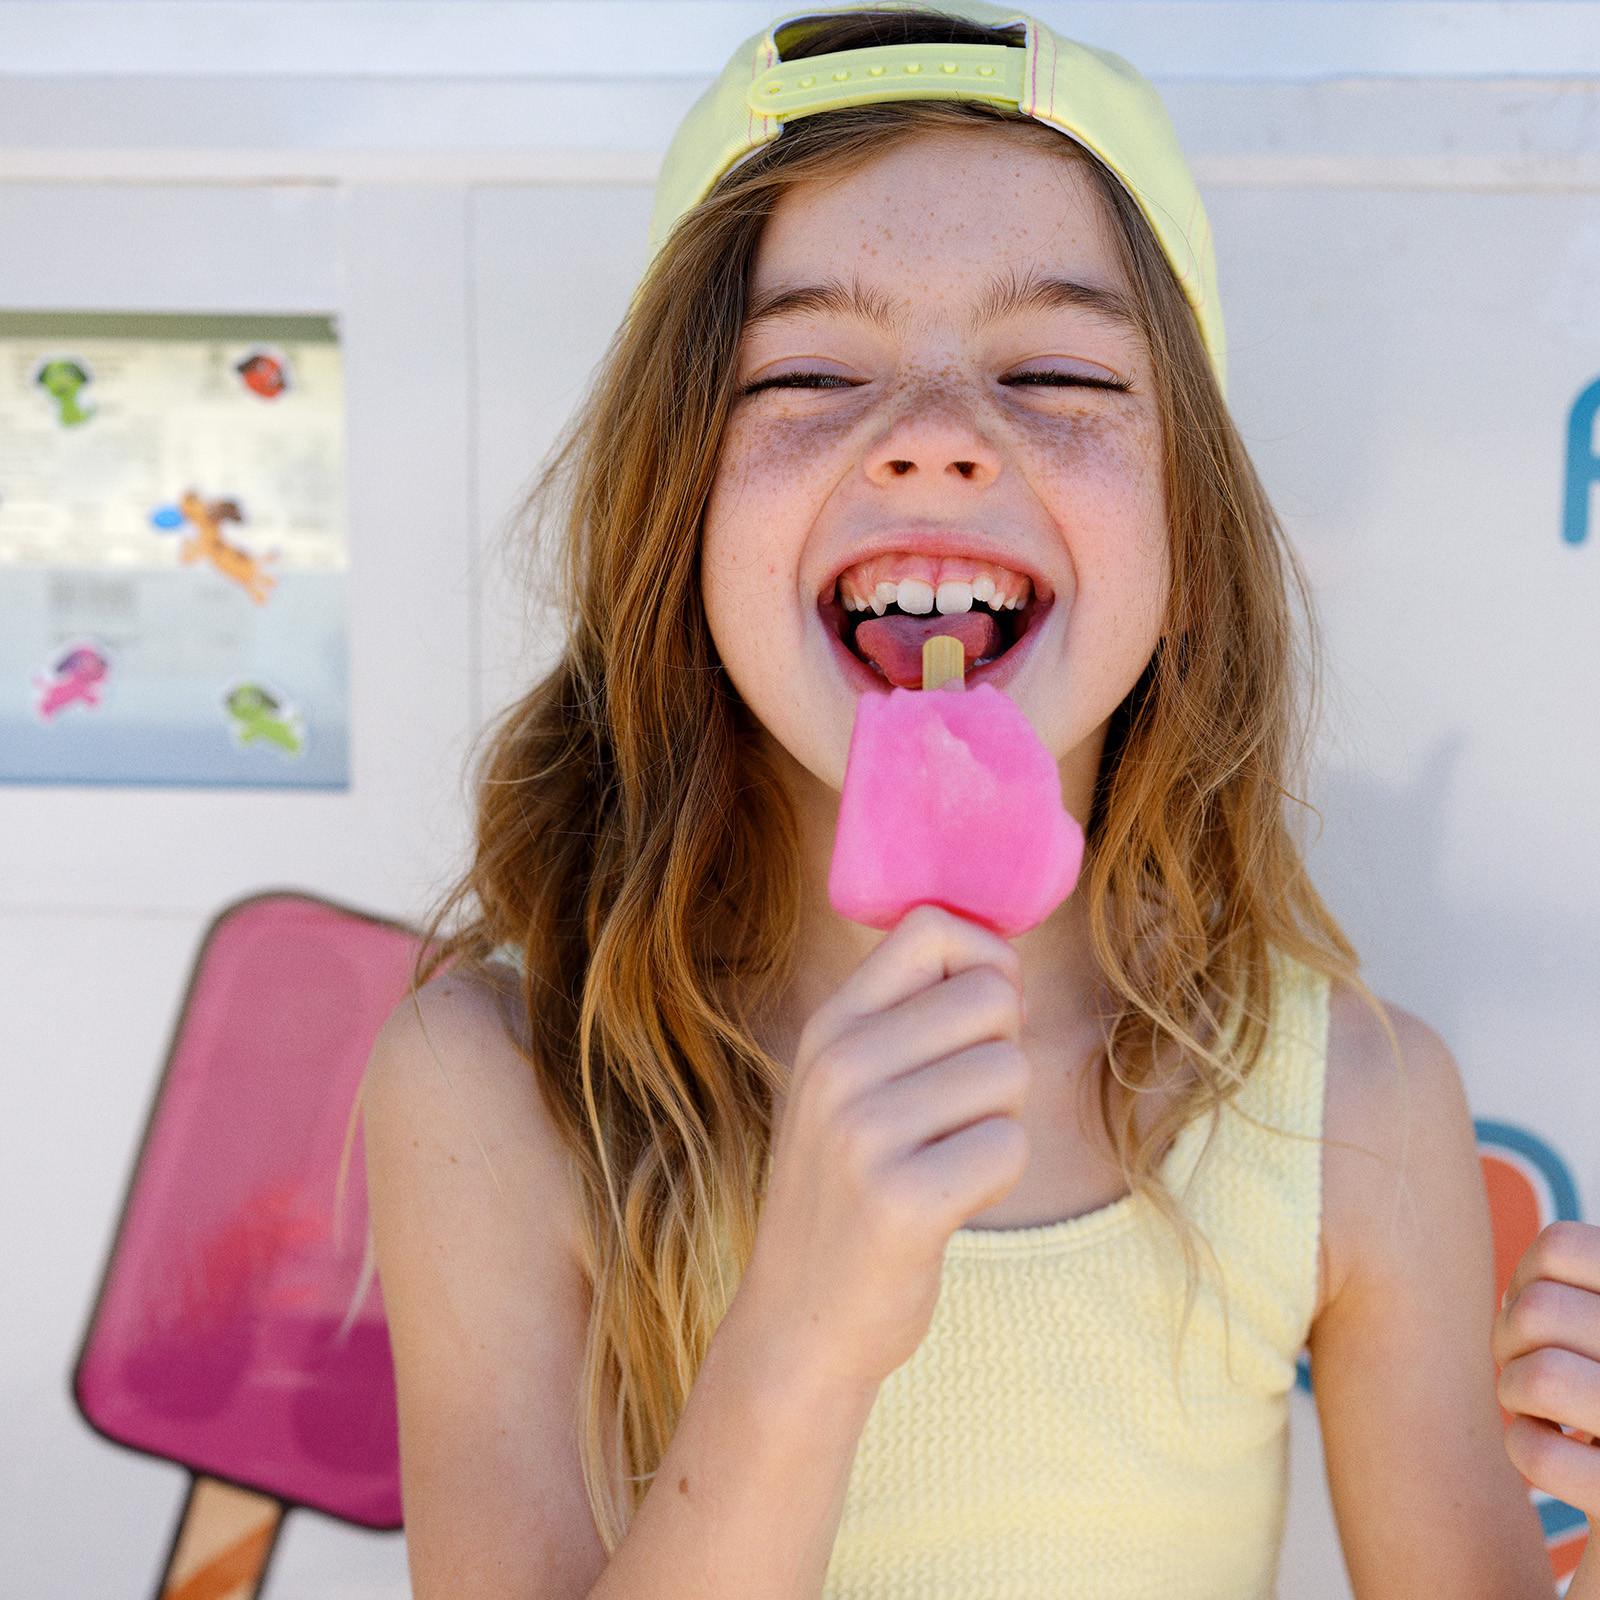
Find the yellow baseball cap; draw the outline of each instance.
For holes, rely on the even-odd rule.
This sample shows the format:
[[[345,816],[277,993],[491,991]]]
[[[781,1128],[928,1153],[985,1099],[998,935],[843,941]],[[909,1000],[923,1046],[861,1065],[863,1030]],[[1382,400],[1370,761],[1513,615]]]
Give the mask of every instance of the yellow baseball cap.
[[[940,13],[996,30],[995,44],[916,44],[858,48],[784,62],[781,58],[822,21],[856,12],[916,9],[918,0],[854,0],[834,7],[784,14],[737,47],[717,80],[699,97],[677,129],[663,159],[654,195],[646,273],[677,220],[705,198],[725,172],[772,141],[791,119],[852,105],[913,98],[978,99],[1014,107],[1065,134],[1097,156],[1130,193],[1151,225],[1196,318],[1222,394],[1226,394],[1225,344],[1210,224],[1165,106],[1151,83],[1121,56],[1058,35],[1031,15],[984,0],[932,0]]]

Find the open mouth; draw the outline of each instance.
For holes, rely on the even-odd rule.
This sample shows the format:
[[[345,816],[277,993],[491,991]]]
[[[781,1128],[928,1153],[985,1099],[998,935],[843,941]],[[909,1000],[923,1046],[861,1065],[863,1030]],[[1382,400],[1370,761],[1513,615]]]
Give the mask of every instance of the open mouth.
[[[920,640],[943,632],[963,635],[968,681],[979,675],[1000,682],[1009,678],[1024,653],[1017,647],[1036,630],[1055,602],[1030,596],[1021,608],[993,608],[975,599],[969,612],[917,614],[905,611],[892,601],[881,614],[882,619],[905,618],[907,625],[896,630],[905,639],[901,649],[868,653],[857,638],[862,625],[881,618],[874,610],[847,611],[839,600],[835,597],[819,605],[820,616],[854,663],[871,675],[878,687],[920,688]]]

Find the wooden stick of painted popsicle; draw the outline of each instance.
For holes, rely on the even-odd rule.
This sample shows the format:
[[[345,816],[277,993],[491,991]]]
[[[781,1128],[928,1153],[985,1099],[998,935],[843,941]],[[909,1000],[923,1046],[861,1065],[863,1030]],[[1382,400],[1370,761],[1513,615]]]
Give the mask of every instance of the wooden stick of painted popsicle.
[[[922,687],[924,691],[940,688],[951,681],[959,688],[964,688],[964,649],[959,639],[946,635],[937,635],[924,640],[922,659]]]

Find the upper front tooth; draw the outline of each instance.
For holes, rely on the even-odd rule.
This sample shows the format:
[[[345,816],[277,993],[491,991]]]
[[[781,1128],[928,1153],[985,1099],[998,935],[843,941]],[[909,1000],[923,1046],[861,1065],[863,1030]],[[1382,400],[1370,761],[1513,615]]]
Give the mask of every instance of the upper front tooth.
[[[894,581],[882,580],[877,583],[872,602],[875,613],[881,617],[889,603],[897,603],[898,586]]]
[[[936,601],[938,611],[942,614],[965,612],[970,611],[974,597],[973,585],[965,581],[950,580],[940,583],[937,590]]]
[[[978,578],[972,586],[972,596],[977,601],[988,605],[995,597],[995,584],[992,577],[985,575]]]
[[[902,610],[914,614],[926,614],[932,611],[934,606],[934,587],[923,579],[905,578],[898,582],[896,589],[896,601]]]

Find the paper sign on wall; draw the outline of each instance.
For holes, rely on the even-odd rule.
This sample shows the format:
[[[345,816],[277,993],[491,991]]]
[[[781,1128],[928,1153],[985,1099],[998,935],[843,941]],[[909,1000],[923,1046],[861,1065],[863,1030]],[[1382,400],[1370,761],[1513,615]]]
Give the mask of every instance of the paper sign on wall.
[[[314,316],[0,312],[0,781],[318,788],[348,787],[347,547],[343,481],[343,373],[334,322]]]

